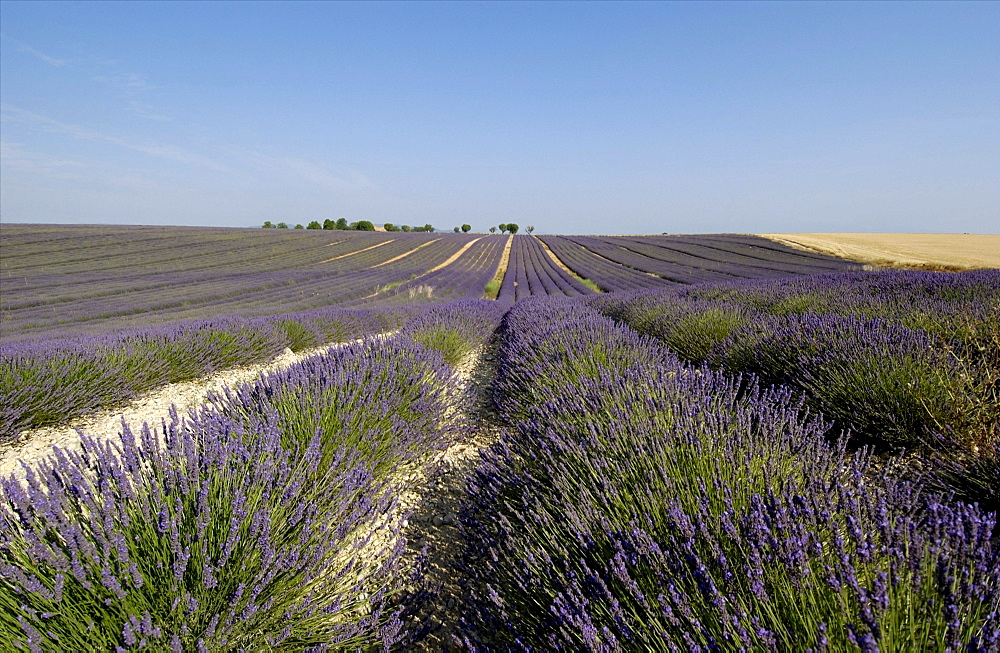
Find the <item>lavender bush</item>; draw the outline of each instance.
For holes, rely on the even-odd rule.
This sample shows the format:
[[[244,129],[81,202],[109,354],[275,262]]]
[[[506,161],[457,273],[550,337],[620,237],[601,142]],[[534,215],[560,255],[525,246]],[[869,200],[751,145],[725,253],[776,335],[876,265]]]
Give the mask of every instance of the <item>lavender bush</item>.
[[[842,445],[827,445],[824,423],[803,420],[797,403],[779,389],[738,394],[735,383],[705,369],[687,368],[660,354],[611,365],[596,375],[581,374],[570,352],[587,352],[608,342],[643,344],[620,327],[616,335],[602,319],[578,312],[566,328],[567,310],[526,301],[505,317],[504,343],[498,387],[517,391],[497,398],[516,406],[517,424],[487,456],[471,485],[471,499],[462,516],[476,595],[465,615],[466,643],[473,647],[608,650],[811,649],[815,650],[989,648],[998,646],[998,554],[989,537],[994,518],[968,506],[948,507],[905,486],[872,482],[865,457],[848,457]],[[509,346],[513,340],[534,345],[528,350]],[[539,357],[538,346],[556,357]]]
[[[449,365],[454,365],[469,352],[489,339],[506,310],[505,306],[494,301],[484,300],[468,300],[445,304],[427,309],[409,319],[401,330],[401,334],[407,335],[427,349],[439,351]]]
[[[871,441],[893,444],[913,444],[932,430],[962,422],[952,398],[966,384],[952,360],[941,351],[927,334],[881,320],[866,320],[850,317],[805,314],[755,322],[733,332],[708,358],[709,364],[720,369],[754,373],[765,382],[790,384],[805,391],[810,405],[855,434]]]
[[[217,370],[256,363],[269,359],[288,347],[298,350],[309,346],[368,335],[395,328],[398,318],[395,314],[360,310],[327,309],[307,313],[248,319],[235,317],[126,331],[113,335],[3,344],[0,353],[0,441],[15,437],[21,430],[54,424],[80,414],[125,403],[139,394],[168,383],[190,380]]]
[[[176,419],[165,425],[164,443],[146,428],[138,439],[125,427],[121,454],[84,435],[83,453],[55,452],[55,461],[27,470],[27,487],[5,478],[0,506],[0,629],[4,641],[26,650],[160,649],[199,650],[266,646],[292,648],[331,642],[359,646],[396,635],[385,603],[401,551],[356,532],[360,526],[391,506],[391,498],[358,453],[342,449],[340,463],[330,473],[320,466],[321,437],[316,434],[304,454],[283,448],[281,431],[273,424],[250,431],[231,420],[209,416],[183,424]],[[368,556],[385,561],[375,565],[364,562]]]
[[[0,514],[0,638],[24,649],[159,648],[190,650],[261,647],[291,649],[329,645],[344,648],[390,645],[403,637],[397,604],[407,580],[400,567],[403,545],[393,514],[403,468],[412,469],[448,442],[443,388],[451,374],[437,354],[425,352],[409,339],[397,338],[371,346],[358,343],[215,397],[212,404],[182,421],[175,413],[160,437],[146,427],[138,438],[125,428],[121,450],[83,435],[82,453],[55,451],[54,458],[36,468],[27,467],[25,486],[12,477],[1,482]]]

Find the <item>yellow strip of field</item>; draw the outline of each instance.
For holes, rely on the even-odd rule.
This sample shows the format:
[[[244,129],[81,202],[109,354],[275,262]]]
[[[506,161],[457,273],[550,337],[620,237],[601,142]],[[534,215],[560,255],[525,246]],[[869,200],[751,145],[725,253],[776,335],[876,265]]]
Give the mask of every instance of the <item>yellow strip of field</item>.
[[[584,278],[577,274],[563,263],[544,241],[537,237],[535,237],[538,242],[553,262],[560,268],[568,274],[596,292],[604,292],[593,280]]]
[[[440,240],[441,239],[433,239],[418,246],[413,249],[403,253],[386,261],[381,262],[367,269],[373,269],[388,264],[392,263],[408,256],[414,253],[420,249]]]
[[[513,241],[513,235],[510,235],[504,247],[498,267],[497,271],[494,276],[494,279],[489,282],[485,290],[484,299],[496,300],[504,278],[506,274],[509,264],[510,253]]]
[[[761,234],[757,235],[800,249],[832,255],[864,263],[895,268],[953,271],[989,268],[1000,268],[1000,235],[986,234],[930,234],[896,233],[792,233],[788,234]]]
[[[374,249],[395,241],[391,240],[387,240],[372,246],[337,256],[321,261],[319,263],[324,263],[333,261]]]
[[[428,270],[425,274],[430,274],[447,266],[454,262],[474,244],[482,238],[476,238],[466,244],[454,254],[442,263]]]

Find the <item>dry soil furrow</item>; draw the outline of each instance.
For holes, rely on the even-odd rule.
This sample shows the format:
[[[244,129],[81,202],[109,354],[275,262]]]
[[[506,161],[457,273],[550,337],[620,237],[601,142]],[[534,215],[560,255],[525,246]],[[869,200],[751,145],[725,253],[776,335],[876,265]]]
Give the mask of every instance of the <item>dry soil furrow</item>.
[[[468,356],[456,369],[457,382],[455,405],[465,435],[461,440],[436,456],[426,468],[421,490],[402,497],[401,504],[412,511],[403,530],[407,543],[407,559],[413,564],[422,551],[426,550],[426,583],[437,593],[409,625],[415,630],[427,630],[427,634],[413,646],[417,650],[430,651],[459,650],[458,643],[452,638],[470,590],[461,574],[464,547],[458,527],[459,506],[466,493],[466,481],[478,463],[481,451],[497,440],[500,425],[489,394],[489,388],[496,374],[496,342],[491,342]]]

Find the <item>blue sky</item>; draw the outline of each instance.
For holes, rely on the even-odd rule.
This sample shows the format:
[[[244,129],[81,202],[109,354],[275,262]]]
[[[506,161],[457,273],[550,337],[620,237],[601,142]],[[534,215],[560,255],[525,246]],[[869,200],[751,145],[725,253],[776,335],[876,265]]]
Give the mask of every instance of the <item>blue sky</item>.
[[[452,227],[467,222],[479,231],[503,221],[535,226],[539,233],[675,233],[805,231],[1000,232],[1000,3],[370,3],[52,3],[3,1],[0,6],[0,221],[255,226],[269,219],[293,223],[334,218]]]

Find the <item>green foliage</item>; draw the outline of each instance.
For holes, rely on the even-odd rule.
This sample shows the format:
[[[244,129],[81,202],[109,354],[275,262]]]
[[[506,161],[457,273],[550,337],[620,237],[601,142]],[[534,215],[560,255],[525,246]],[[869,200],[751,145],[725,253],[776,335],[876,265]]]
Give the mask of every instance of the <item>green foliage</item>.
[[[471,229],[471,225],[467,224],[462,224],[461,229],[464,233],[468,233]]]
[[[333,220],[329,219],[325,219],[323,223],[323,230],[333,230],[336,228],[336,224]]]
[[[269,221],[265,221],[262,226],[262,228],[271,229],[269,228],[274,228],[274,225]]]
[[[322,228],[320,223],[319,222],[314,220],[309,222],[306,228],[312,230],[318,230]]]
[[[490,233],[493,234],[496,232],[497,228],[496,226],[491,226],[489,229]]]
[[[277,222],[276,228],[281,229],[288,229],[288,227],[287,223],[283,222],[279,222],[278,224]]]
[[[439,351],[447,364],[456,365],[468,352],[472,350],[475,344],[461,334],[459,330],[442,325],[440,326],[419,331],[412,335],[413,339],[427,349]]]
[[[519,228],[517,224],[515,223],[508,223],[506,226],[508,232],[512,234],[516,234]]]
[[[501,280],[494,279],[489,281],[484,288],[484,299],[494,300],[498,297],[502,284]]]
[[[453,230],[455,234],[460,233],[460,227],[456,226]]]
[[[288,347],[297,352],[306,349],[318,346],[322,344],[314,331],[308,329],[302,324],[294,320],[285,320],[279,323],[279,327],[284,331],[288,342]]]
[[[390,223],[386,222],[383,226],[386,232],[397,232],[401,229],[392,223]]]
[[[360,231],[376,231],[375,227],[373,223],[367,220],[361,220],[354,224],[354,229]]]
[[[349,224],[345,218],[341,217],[342,218],[338,218],[335,224],[335,228],[338,230],[349,230]]]
[[[401,225],[400,229],[401,229],[402,232],[409,232],[413,229],[408,225]]]

